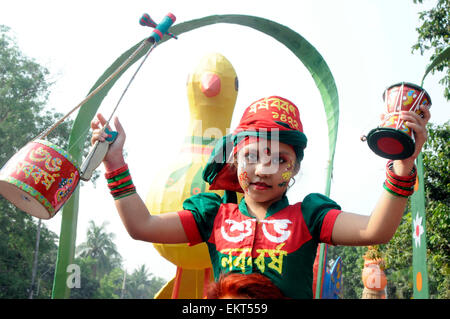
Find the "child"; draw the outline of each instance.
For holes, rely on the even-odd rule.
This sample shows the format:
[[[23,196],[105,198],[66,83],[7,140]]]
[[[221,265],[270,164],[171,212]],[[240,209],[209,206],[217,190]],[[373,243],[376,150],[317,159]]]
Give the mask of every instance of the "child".
[[[235,131],[218,142],[203,173],[203,177],[210,185],[210,190],[221,189],[226,191],[223,198],[214,193],[203,193],[190,197],[184,202],[182,211],[152,216],[135,190],[122,154],[125,137],[125,133],[117,117],[114,122],[119,136],[111,146],[104,160],[106,175],[119,214],[128,232],[134,239],[162,243],[188,243],[192,245],[202,242],[207,244],[216,281],[222,273],[235,272],[246,274],[260,273],[267,277],[289,298],[312,298],[312,284],[313,264],[318,244],[322,242],[334,245],[371,245],[389,242],[400,222],[407,203],[407,197],[412,194],[416,176],[414,163],[427,137],[425,126],[430,117],[429,109],[421,107],[424,114],[423,118],[413,112],[402,112],[401,116],[415,133],[416,152],[408,159],[388,161],[385,188],[370,217],[345,212],[332,200],[321,194],[310,194],[301,202],[290,205],[286,196],[289,184],[299,170],[307,140],[304,134],[298,109],[293,103],[281,97],[272,96],[255,101],[248,107]],[[92,141],[104,141],[106,136],[100,129],[106,122],[100,113],[90,126],[94,130]],[[244,192],[244,197],[240,203],[233,203],[233,192]]]

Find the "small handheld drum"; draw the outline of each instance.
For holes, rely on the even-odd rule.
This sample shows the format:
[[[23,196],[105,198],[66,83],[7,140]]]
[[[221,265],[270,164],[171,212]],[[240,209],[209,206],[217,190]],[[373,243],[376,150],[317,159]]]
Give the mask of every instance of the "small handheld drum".
[[[431,99],[427,92],[421,87],[412,83],[402,82],[388,87],[383,94],[383,99],[385,103],[386,113],[382,122],[377,128],[371,130],[366,138],[369,146],[376,154],[382,157],[394,160],[409,158],[414,152],[415,148],[414,135],[411,129],[400,118],[400,111],[413,111],[420,115],[424,114],[419,108],[421,105],[431,107]]]
[[[36,217],[43,219],[49,219],[54,216],[69,198],[76,188],[80,179],[80,175],[78,166],[67,152],[55,145],[47,141],[41,140],[34,140],[26,145],[8,161],[0,171],[0,194],[12,203],[18,208]]]

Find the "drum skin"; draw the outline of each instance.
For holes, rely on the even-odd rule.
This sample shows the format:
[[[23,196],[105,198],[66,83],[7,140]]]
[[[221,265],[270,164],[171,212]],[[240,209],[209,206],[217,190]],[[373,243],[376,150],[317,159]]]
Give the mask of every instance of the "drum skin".
[[[0,194],[18,208],[23,211],[33,216],[43,219],[49,219],[53,217],[70,197],[80,181],[80,175],[78,166],[68,153],[54,144],[44,140],[34,140],[26,145],[10,159],[0,171]]]

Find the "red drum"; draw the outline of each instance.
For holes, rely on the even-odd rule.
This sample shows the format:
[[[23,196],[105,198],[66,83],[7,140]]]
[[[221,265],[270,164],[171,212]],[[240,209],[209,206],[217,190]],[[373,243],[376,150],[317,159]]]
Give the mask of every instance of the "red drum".
[[[29,143],[11,158],[0,171],[0,194],[18,208],[29,214],[42,219],[49,219],[54,216],[69,198],[78,185],[80,178],[79,168],[69,154],[57,146],[47,141],[41,140],[36,140]]]
[[[370,131],[367,137],[367,141],[370,148],[378,155],[382,157],[394,160],[399,159],[404,159],[409,157],[413,154],[415,149],[414,136],[413,132],[399,117],[401,111],[413,111],[420,115],[424,113],[418,108],[421,106],[431,106],[431,100],[427,92],[419,86],[411,83],[402,82],[391,86],[386,89],[383,95],[383,99],[385,103],[386,113],[380,126]]]

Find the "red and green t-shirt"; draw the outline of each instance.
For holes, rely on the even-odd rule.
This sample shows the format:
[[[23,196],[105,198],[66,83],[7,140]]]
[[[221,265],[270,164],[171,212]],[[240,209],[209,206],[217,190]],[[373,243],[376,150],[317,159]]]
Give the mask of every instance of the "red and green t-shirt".
[[[183,204],[183,210],[178,213],[191,246],[206,241],[213,267],[214,276],[217,281],[221,273],[238,272],[246,274],[258,272],[268,277],[280,288],[284,295],[290,298],[312,298],[313,265],[317,250],[317,245],[321,242],[331,244],[331,235],[336,218],[341,211],[340,206],[326,196],[314,193],[307,196],[302,201],[290,206],[286,195],[279,201],[272,204],[267,211],[265,219],[258,221],[248,213],[246,204],[243,198],[239,204],[231,203],[223,203],[221,197],[214,193],[201,193],[187,199]]]

